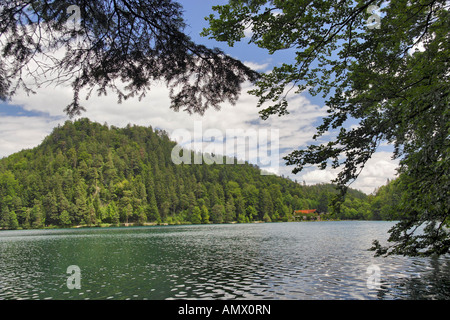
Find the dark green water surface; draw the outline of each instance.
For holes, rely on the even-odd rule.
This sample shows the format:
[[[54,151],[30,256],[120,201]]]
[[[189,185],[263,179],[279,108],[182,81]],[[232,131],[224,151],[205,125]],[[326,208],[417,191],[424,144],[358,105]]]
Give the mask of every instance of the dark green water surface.
[[[450,295],[450,261],[449,257],[433,258],[384,257],[374,258],[373,252],[367,251],[374,239],[385,241],[392,222],[320,222],[171,226],[75,229],[0,231],[0,299],[213,299],[448,299]],[[81,289],[69,289],[67,267],[74,265],[80,268]]]

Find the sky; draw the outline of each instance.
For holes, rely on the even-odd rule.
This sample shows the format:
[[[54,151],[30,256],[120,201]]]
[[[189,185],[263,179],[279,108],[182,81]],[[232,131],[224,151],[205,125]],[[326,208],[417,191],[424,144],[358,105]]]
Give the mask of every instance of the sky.
[[[99,123],[123,127],[131,123],[166,130],[175,141],[180,132],[189,133],[194,140],[197,132],[227,135],[227,130],[243,130],[248,133],[255,132],[261,136],[268,132],[268,137],[277,137],[278,150],[278,161],[272,161],[268,164],[259,163],[260,159],[245,159],[259,165],[269,171],[309,185],[319,183],[329,183],[336,175],[337,171],[330,168],[323,170],[311,166],[296,174],[292,173],[293,166],[286,166],[282,157],[297,149],[302,149],[313,143],[312,137],[327,109],[324,100],[319,97],[312,97],[305,93],[290,95],[289,100],[289,114],[281,117],[273,116],[266,121],[259,118],[256,98],[246,92],[251,89],[251,84],[245,84],[238,102],[233,106],[225,102],[219,111],[211,109],[203,115],[190,115],[182,111],[176,112],[169,108],[170,102],[167,88],[160,84],[156,84],[143,100],[131,99],[118,104],[115,94],[99,97],[93,95],[82,105],[88,110],[81,115]],[[50,85],[36,89],[36,94],[29,95],[20,91],[7,103],[0,103],[0,158],[5,157],[21,150],[38,146],[55,127],[70,119],[63,110],[71,102],[72,92],[70,87]],[[292,52],[281,52],[270,56],[266,51],[248,43],[245,39],[231,48],[225,43],[220,43],[198,35],[207,24],[204,17],[212,13],[211,6],[225,3],[227,1],[181,0],[184,10],[184,17],[188,25],[185,31],[195,42],[204,44],[210,47],[218,47],[231,56],[240,60],[257,71],[268,72],[275,66],[284,62],[291,63],[294,56]],[[398,161],[392,159],[392,148],[384,144],[368,162],[357,180],[350,186],[369,194],[395,176]],[[202,145],[215,148],[218,146],[210,142]],[[194,149],[200,146],[193,143],[189,144]],[[324,141],[330,137],[324,136]]]

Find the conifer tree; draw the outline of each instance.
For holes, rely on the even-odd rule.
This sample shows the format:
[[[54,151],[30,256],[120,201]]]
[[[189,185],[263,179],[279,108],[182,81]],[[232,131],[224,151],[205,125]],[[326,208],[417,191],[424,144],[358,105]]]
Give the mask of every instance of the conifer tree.
[[[206,205],[202,205],[201,210],[201,219],[203,224],[207,224],[210,223],[210,216],[209,211]]]
[[[10,222],[10,212],[8,207],[6,206],[4,206],[0,212],[0,228],[5,228],[3,229],[9,228]]]
[[[210,218],[212,222],[218,224],[222,223],[225,215],[225,209],[223,205],[219,204],[215,204],[212,208]]]
[[[233,197],[231,197],[227,200],[226,204],[225,209],[224,223],[229,223],[235,220],[236,215],[236,211]]]
[[[201,224],[202,222],[202,214],[201,210],[198,206],[194,206],[192,210],[192,212],[190,220],[193,224]]]

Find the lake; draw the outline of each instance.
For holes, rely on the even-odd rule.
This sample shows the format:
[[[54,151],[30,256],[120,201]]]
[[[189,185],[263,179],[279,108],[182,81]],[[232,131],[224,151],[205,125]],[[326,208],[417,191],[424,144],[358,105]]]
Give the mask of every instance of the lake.
[[[138,300],[187,299],[428,299],[450,299],[450,260],[448,256],[439,258],[373,257],[373,252],[367,251],[374,238],[385,244],[387,232],[394,222],[356,221],[311,222],[170,226],[1,231],[0,232],[0,299],[62,299],[66,300],[95,299],[134,299]],[[69,266],[76,266],[77,270],[73,269],[68,270]]]

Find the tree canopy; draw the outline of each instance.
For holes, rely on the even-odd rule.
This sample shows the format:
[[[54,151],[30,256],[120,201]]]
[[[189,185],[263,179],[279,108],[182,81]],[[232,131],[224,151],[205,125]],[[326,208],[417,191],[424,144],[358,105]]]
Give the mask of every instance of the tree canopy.
[[[223,101],[236,102],[240,92],[240,85],[247,80],[253,81],[259,75],[239,61],[227,55],[217,48],[211,49],[195,43],[184,33],[185,23],[183,19],[181,5],[172,0],[149,0],[144,2],[136,0],[105,0],[99,1],[75,0],[71,2],[39,0],[3,0],[0,5],[0,98],[4,100],[13,96],[20,87],[31,93],[36,86],[44,84],[59,84],[70,83],[73,89],[73,100],[65,109],[70,116],[79,115],[84,109],[80,102],[80,95],[85,88],[88,98],[94,89],[101,95],[110,90],[117,94],[119,102],[133,96],[143,97],[157,81],[165,82],[170,89],[171,107],[175,110],[202,113],[208,108],[218,108]]]
[[[203,33],[231,45],[244,38],[246,29],[252,32],[249,42],[266,49],[272,54],[281,50],[294,50],[295,60],[273,68],[271,72],[261,75],[252,94],[259,98],[260,116],[265,119],[272,115],[288,115],[288,94],[293,88],[298,95],[306,90],[313,95],[322,94],[329,111],[313,138],[319,142],[301,150],[295,150],[286,157],[287,164],[295,166],[294,173],[309,165],[317,165],[324,170],[328,166],[341,169],[336,181],[344,195],[347,187],[359,174],[381,143],[388,142],[394,146],[394,158],[400,159],[400,187],[403,195],[398,208],[402,214],[402,221],[391,232],[391,246],[383,247],[376,243],[377,254],[440,254],[449,252],[450,239],[448,231],[450,199],[449,168],[449,137],[450,129],[449,96],[450,19],[448,0],[421,1],[375,1],[230,0],[228,4],[212,7],[218,14],[207,17],[210,25]],[[326,143],[320,139],[325,135],[334,137]],[[423,227],[423,232],[415,232]]]

